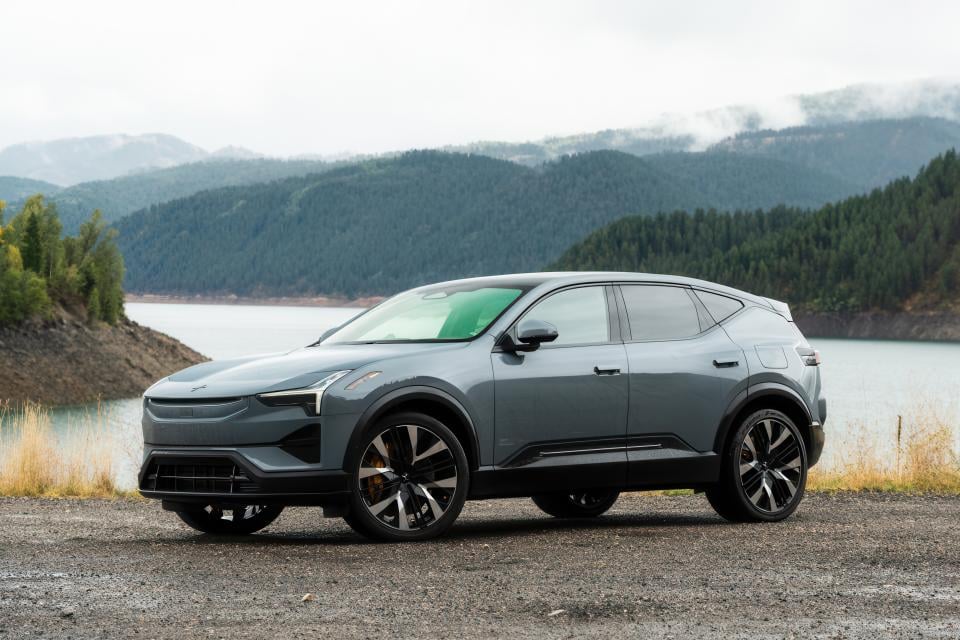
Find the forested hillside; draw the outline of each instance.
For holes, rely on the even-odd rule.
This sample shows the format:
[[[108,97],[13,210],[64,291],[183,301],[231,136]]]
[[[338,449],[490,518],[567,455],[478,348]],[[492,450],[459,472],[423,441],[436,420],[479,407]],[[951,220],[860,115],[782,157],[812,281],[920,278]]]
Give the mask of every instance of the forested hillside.
[[[153,207],[120,221],[120,243],[128,264],[127,287],[136,292],[191,293],[378,295],[429,281],[480,274],[538,269],[591,230],[631,213],[646,213],[710,205],[716,201],[731,207],[756,208],[786,201],[797,206],[813,205],[850,193],[850,187],[821,174],[788,164],[725,154],[701,154],[647,159],[616,152],[599,152],[572,156],[536,169],[485,157],[437,152],[412,152],[399,157],[365,162],[320,174],[269,183],[208,191]]]
[[[748,154],[787,161],[828,173],[862,188],[878,187],[903,176],[912,176],[929,159],[951,148],[960,147],[960,123],[936,118],[912,118],[899,120],[882,120],[836,124],[819,127],[800,127],[744,133],[715,145],[712,150]]]
[[[41,193],[49,196],[56,205],[66,233],[75,233],[94,209],[100,209],[106,222],[114,222],[137,210],[165,201],[184,197],[203,190],[228,186],[249,184],[325,171],[333,165],[322,161],[261,159],[229,160],[203,161],[133,174],[108,180],[81,183],[61,190],[38,188],[28,191],[30,195]]]
[[[930,162],[914,179],[900,179],[881,190],[826,206],[812,213],[781,207],[765,212],[726,214],[714,211],[627,217],[597,231],[567,251],[550,269],[591,270],[618,270],[680,274],[713,280],[786,301],[805,311],[896,310],[921,307],[939,308],[960,302],[960,159],[954,150]]]
[[[45,203],[40,195],[29,199],[20,211],[5,226],[3,218],[4,203],[0,200],[0,325],[15,324],[32,317],[48,315],[55,305],[64,307],[93,321],[102,320],[110,324],[116,323],[123,316],[123,260],[113,240],[116,232],[108,231],[97,211],[81,228],[78,236],[63,238],[55,207]]]

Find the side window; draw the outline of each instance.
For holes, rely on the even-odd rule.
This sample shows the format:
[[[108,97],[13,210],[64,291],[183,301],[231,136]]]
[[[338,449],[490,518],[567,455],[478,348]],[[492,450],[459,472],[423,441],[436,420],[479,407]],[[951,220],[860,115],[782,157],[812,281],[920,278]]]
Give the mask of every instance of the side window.
[[[672,286],[640,285],[622,285],[621,288],[626,306],[632,340],[664,340],[686,338],[699,334],[701,330],[697,308],[685,289]]]
[[[740,301],[723,295],[711,293],[703,291],[696,291],[695,293],[707,309],[713,318],[717,323],[721,322],[741,309],[744,304]]]
[[[609,341],[609,329],[606,296],[603,286],[592,286],[570,289],[554,294],[540,302],[523,317],[531,318],[551,323],[558,329],[558,338],[551,345],[563,345],[601,343]]]

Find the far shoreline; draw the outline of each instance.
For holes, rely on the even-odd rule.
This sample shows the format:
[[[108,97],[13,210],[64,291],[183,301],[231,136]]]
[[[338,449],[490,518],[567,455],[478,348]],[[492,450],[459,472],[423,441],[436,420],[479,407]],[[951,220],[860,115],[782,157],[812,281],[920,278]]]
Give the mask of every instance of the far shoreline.
[[[899,340],[915,342],[960,342],[960,313],[953,311],[913,311],[891,312],[824,312],[814,313],[798,311],[794,313],[796,324],[808,338]],[[199,295],[133,294],[127,293],[124,302],[140,303],[194,304],[346,308],[368,308],[384,300],[387,296],[373,296],[351,299],[332,296],[277,296]]]
[[[265,297],[226,295],[198,295],[192,296],[156,294],[133,294],[127,293],[125,297],[125,303],[234,305],[257,306],[323,307],[356,308],[369,308],[386,298],[382,296],[372,296],[353,299],[325,296],[273,296]]]

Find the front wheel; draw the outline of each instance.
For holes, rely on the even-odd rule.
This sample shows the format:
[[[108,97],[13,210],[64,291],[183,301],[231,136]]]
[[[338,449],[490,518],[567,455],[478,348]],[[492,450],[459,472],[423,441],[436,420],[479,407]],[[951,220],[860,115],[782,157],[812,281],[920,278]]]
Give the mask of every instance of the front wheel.
[[[231,507],[222,507],[214,505],[209,505],[189,510],[176,512],[183,522],[195,529],[204,533],[218,535],[249,535],[264,528],[273,522],[283,510],[283,506],[267,505],[242,505]]]
[[[582,491],[574,493],[536,495],[531,499],[542,511],[552,516],[560,518],[571,518],[594,517],[601,515],[611,508],[618,498],[620,492],[597,490],[593,491]]]
[[[731,521],[779,521],[793,513],[799,504],[804,493],[808,465],[806,449],[801,433],[787,415],[775,410],[762,410],[752,414],[742,421],[734,435],[723,458],[720,482],[706,491],[708,500],[718,514]]]
[[[442,534],[451,527],[465,503],[469,482],[469,468],[465,452],[457,438],[444,424],[427,415],[413,412],[390,415],[364,434],[359,447],[360,454],[353,467],[349,514],[345,519],[350,526],[363,535],[389,541],[411,541],[428,539]]]

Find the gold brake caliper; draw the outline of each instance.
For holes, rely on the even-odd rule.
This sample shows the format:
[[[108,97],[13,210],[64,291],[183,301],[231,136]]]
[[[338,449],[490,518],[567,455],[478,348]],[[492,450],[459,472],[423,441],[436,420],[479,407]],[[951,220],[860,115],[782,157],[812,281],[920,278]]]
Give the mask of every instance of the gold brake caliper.
[[[384,481],[382,474],[375,474],[367,479],[367,483],[366,487],[371,503],[375,503],[379,501],[379,497]],[[379,454],[373,453],[368,460],[368,464],[373,467],[384,467],[385,463]]]

